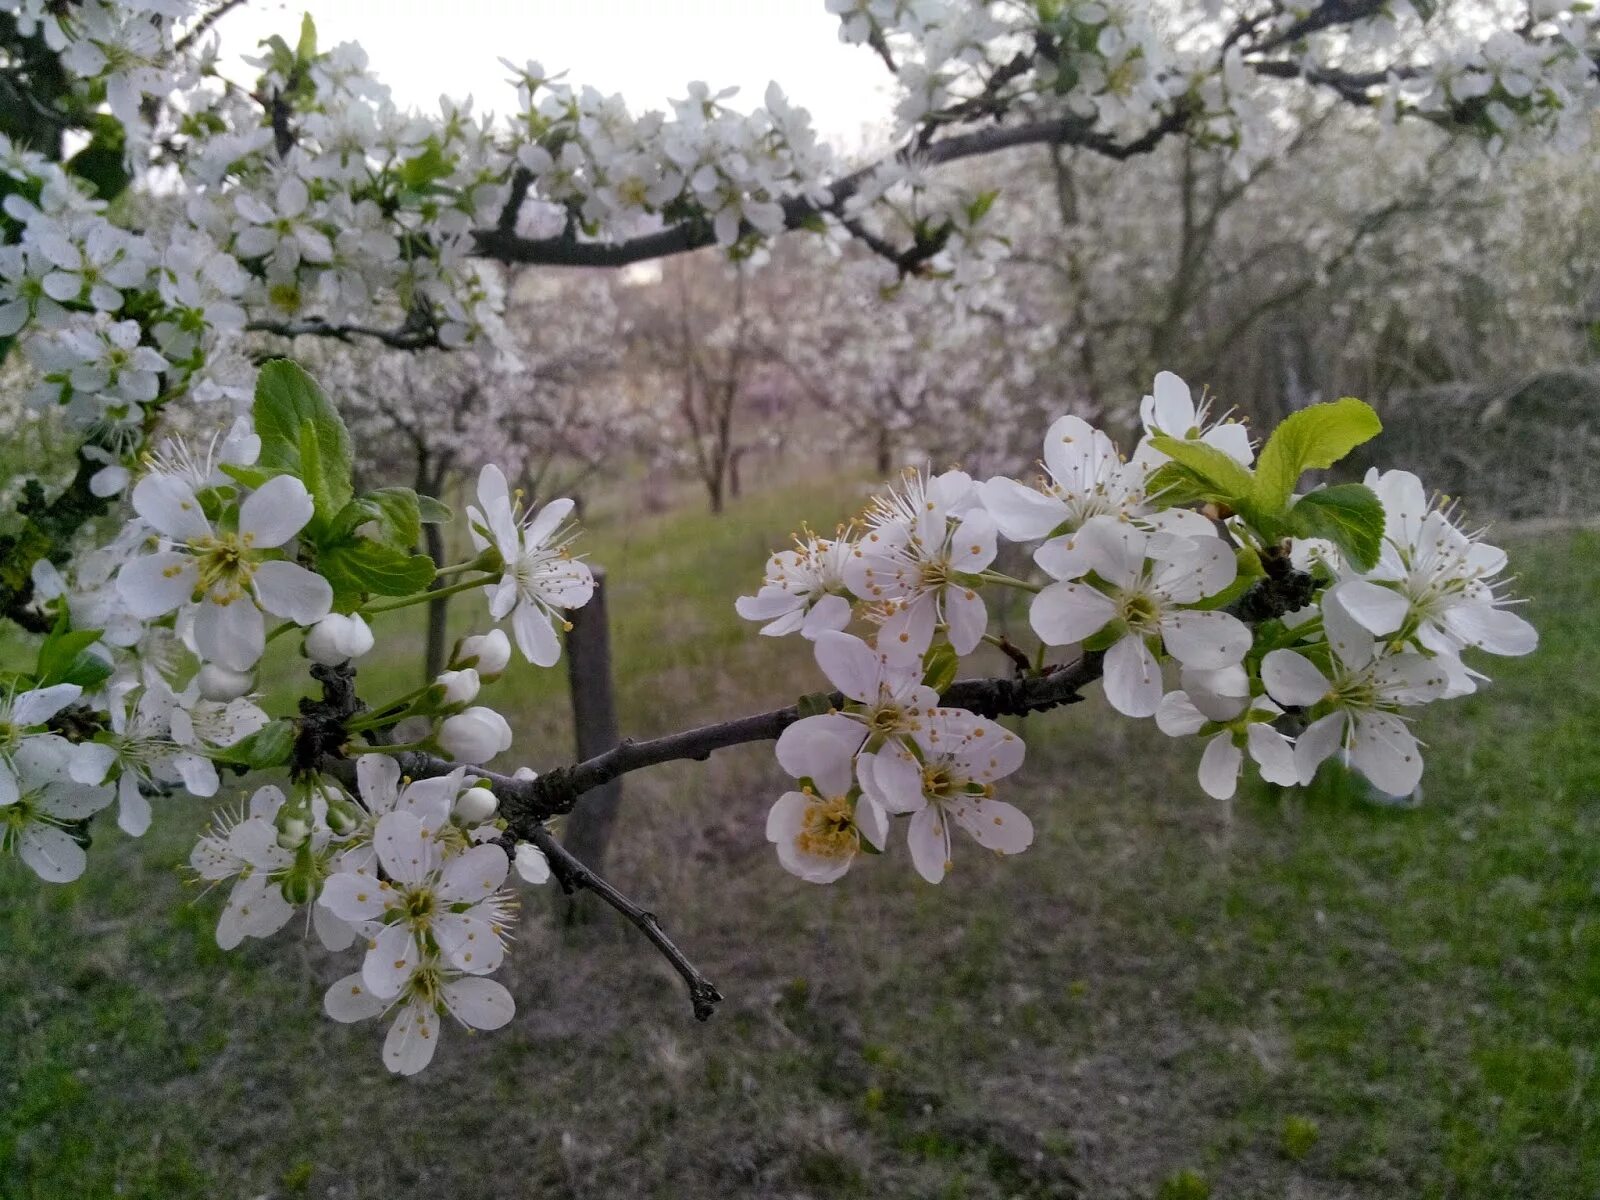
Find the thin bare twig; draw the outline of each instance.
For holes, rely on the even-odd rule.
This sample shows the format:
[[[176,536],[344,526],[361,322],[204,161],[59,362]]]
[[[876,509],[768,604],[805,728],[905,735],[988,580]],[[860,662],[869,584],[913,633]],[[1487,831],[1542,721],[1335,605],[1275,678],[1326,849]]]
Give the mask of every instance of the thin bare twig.
[[[593,892],[641,931],[681,976],[687,986],[695,1018],[700,1021],[708,1021],[723,998],[720,992],[694,965],[665,932],[655,915],[634,903],[565,848],[543,825],[528,830],[527,839],[537,845],[549,861],[552,873],[567,894],[583,889]]]

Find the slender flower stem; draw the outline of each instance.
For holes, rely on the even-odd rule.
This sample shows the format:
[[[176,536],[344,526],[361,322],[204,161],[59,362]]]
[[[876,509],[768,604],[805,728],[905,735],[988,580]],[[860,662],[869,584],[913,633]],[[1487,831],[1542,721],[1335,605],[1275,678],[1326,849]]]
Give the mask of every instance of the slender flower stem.
[[[444,577],[475,569],[486,569],[479,559],[473,560],[436,569],[436,577]]]
[[[286,621],[269,632],[265,640],[270,643],[281,635],[290,631],[301,627],[290,621]]]
[[[354,732],[387,724],[399,719],[407,707],[434,685],[430,682],[415,689],[376,709],[361,717],[345,722],[345,728],[349,731]]]
[[[428,602],[457,593],[483,586],[491,580],[494,576],[486,575],[476,579],[466,580],[447,587],[419,593],[386,603],[366,606],[363,610],[365,614],[372,615]]]
[[[1043,590],[1043,585],[1022,580],[991,570],[985,570],[979,577],[985,581],[1019,589],[1035,594]]]

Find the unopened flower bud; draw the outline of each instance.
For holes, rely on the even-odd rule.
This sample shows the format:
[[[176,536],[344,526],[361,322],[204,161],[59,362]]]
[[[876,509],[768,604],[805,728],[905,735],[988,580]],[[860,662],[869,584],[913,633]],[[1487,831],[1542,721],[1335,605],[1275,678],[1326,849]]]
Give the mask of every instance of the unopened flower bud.
[[[226,702],[247,695],[254,687],[254,674],[249,671],[236,671],[214,662],[207,662],[201,668],[197,677],[200,694],[207,701]]]
[[[501,675],[509,664],[511,657],[511,644],[503,630],[495,629],[486,634],[467,637],[460,642],[451,663],[453,667],[475,667],[482,681],[492,681]]]
[[[342,796],[335,801],[331,796],[327,811],[327,825],[336,836],[344,836],[354,831],[361,823],[361,815],[358,809],[346,798]]]
[[[527,766],[520,766],[513,773],[512,778],[524,782],[532,782],[538,778],[538,773],[534,768]]]
[[[362,656],[371,650],[374,644],[373,633],[360,615],[333,613],[319,621],[311,629],[305,639],[306,652],[313,660],[324,665],[337,665]]]
[[[475,706],[442,721],[438,736],[440,744],[451,758],[457,761],[476,763],[482,762],[509,748],[512,742],[512,733],[505,719],[492,709],[482,706]]]
[[[281,812],[277,822],[278,829],[277,844],[283,849],[294,850],[305,844],[310,837],[310,826],[303,816],[298,814],[286,816]]]
[[[469,704],[475,699],[480,687],[479,675],[475,669],[469,667],[464,669],[446,671],[437,676],[435,684],[443,688],[442,704],[446,706],[460,706]]]
[[[456,820],[463,825],[475,825],[480,824],[492,817],[497,807],[497,799],[492,791],[485,787],[474,786],[462,792],[455,802],[453,813]]]
[[[310,875],[296,869],[283,879],[281,890],[286,901],[292,905],[305,905],[315,898],[316,890],[315,884]]]

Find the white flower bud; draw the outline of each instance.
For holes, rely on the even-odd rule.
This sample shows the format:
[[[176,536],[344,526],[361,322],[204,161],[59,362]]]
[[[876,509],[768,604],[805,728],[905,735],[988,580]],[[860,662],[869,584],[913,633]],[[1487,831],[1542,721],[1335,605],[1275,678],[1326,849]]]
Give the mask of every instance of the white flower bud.
[[[503,630],[495,629],[486,634],[471,636],[462,640],[456,653],[454,665],[475,667],[481,679],[485,681],[492,681],[505,671],[511,659],[511,644]]]
[[[475,763],[484,762],[512,745],[512,732],[504,718],[492,709],[482,706],[476,706],[444,719],[437,738],[447,754],[456,761]]]
[[[534,884],[542,884],[548,881],[551,873],[548,861],[543,852],[533,843],[521,842],[516,847],[514,862],[517,873],[524,881]]]
[[[457,821],[468,826],[480,824],[492,817],[497,807],[497,799],[489,788],[474,786],[463,791],[455,802],[453,814]]]
[[[309,823],[297,815],[286,818],[279,818],[278,825],[277,844],[282,848],[288,850],[297,849],[307,841],[310,835]]]
[[[526,766],[521,766],[514,771],[512,777],[518,781],[531,782],[538,778],[538,772],[533,768]]]
[[[466,705],[475,699],[480,688],[479,673],[471,667],[446,671],[437,676],[435,683],[444,689],[444,704],[449,705]]]
[[[372,649],[374,641],[370,628],[360,616],[334,613],[317,622],[306,635],[305,646],[308,656],[318,663],[333,666],[364,655]]]
[[[236,671],[213,662],[208,662],[201,667],[197,678],[200,694],[204,699],[217,702],[227,702],[248,694],[254,688],[254,674],[249,671]]]

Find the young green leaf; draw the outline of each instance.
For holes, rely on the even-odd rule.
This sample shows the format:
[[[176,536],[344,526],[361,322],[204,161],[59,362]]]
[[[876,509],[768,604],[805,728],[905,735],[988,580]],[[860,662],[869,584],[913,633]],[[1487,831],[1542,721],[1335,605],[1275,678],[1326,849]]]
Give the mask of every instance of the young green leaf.
[[[320,551],[317,560],[317,569],[333,586],[335,611],[351,612],[365,595],[405,596],[424,591],[433,580],[436,570],[433,560],[426,555],[411,555],[386,544],[365,539],[353,539],[339,542]]]
[[[1257,511],[1270,516],[1283,512],[1304,471],[1329,467],[1383,430],[1381,422],[1371,407],[1358,399],[1347,397],[1337,401],[1314,405],[1291,414],[1275,429],[1262,450],[1256,468],[1253,501]]]
[[[418,495],[411,489],[403,487],[388,487],[365,493],[360,499],[374,508],[379,531],[378,540],[396,548],[408,551],[415,547],[421,535],[421,513]]]
[[[219,751],[214,751],[212,755],[222,761],[257,770],[264,770],[288,764],[293,752],[295,736],[295,723],[286,719],[277,719],[237,742]]]
[[[453,511],[450,506],[430,496],[419,494],[417,498],[419,509],[419,519],[422,524],[447,524],[453,520]]]
[[[959,667],[959,659],[954,649],[947,643],[939,643],[930,647],[924,656],[924,670],[923,683],[937,692],[942,693],[954,683]]]
[[[271,360],[260,369],[253,412],[261,447],[257,468],[292,473],[300,478],[312,496],[316,514],[307,528],[307,537],[314,542],[325,533],[333,516],[349,503],[353,495],[350,440],[344,422],[315,381],[297,365],[286,360]]]
[[[1229,455],[1203,442],[1182,440],[1159,434],[1152,439],[1152,445],[1165,454],[1185,472],[1197,491],[1206,498],[1222,502],[1236,509],[1248,503],[1254,484],[1251,472]]]
[[[1325,539],[1332,542],[1359,570],[1370,570],[1378,561],[1385,524],[1385,514],[1381,502],[1371,489],[1361,484],[1340,484],[1317,490],[1305,495],[1287,511],[1287,524],[1291,533],[1299,537]]]

